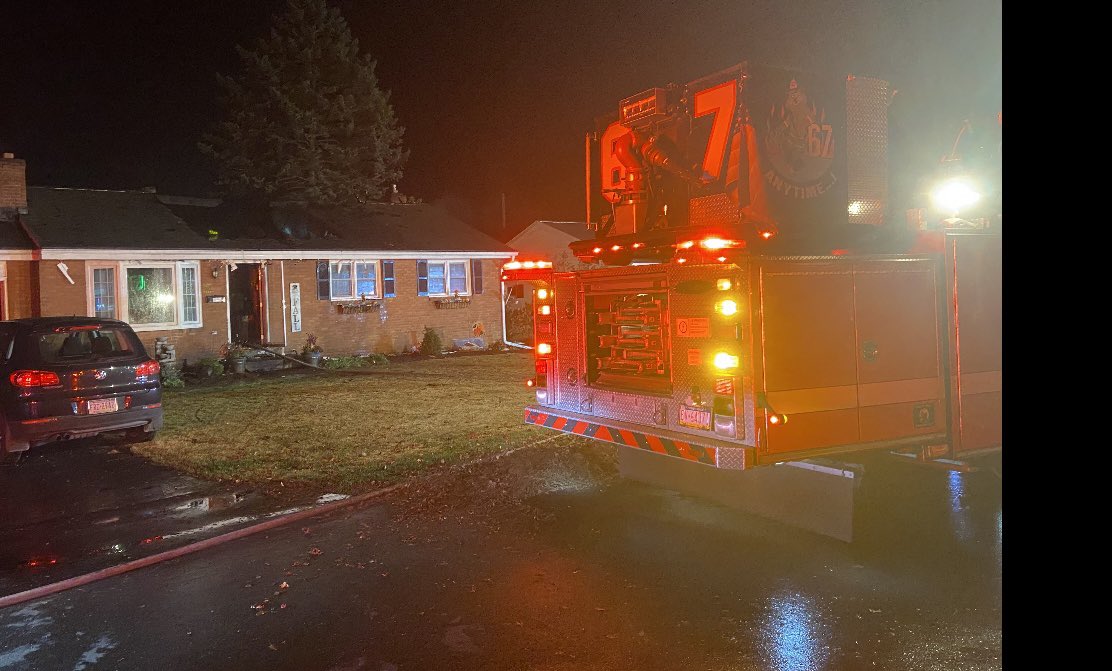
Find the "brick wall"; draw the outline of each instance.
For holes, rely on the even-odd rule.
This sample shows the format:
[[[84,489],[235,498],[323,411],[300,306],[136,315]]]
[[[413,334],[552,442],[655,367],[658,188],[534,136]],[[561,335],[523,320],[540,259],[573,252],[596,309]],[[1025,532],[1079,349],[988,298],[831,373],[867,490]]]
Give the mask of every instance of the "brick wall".
[[[446,346],[454,339],[482,336],[487,344],[502,338],[498,260],[482,260],[483,294],[473,295],[471,305],[455,309],[436,309],[433,298],[417,295],[416,260],[395,261],[396,297],[384,299],[385,321],[379,312],[339,314],[336,302],[316,299],[316,261],[270,261],[266,269],[271,343],[285,342],[288,350],[299,351],[309,333],[316,334],[327,355],[342,355],[401,352],[420,344],[426,325],[437,330]],[[32,304],[28,285],[37,277],[41,290],[41,315],[88,315],[86,264],[116,265],[112,262],[65,260],[74,282],[71,286],[56,266],[57,261],[8,262],[9,300],[11,316],[27,316]],[[175,346],[177,358],[193,363],[204,357],[219,357],[222,346],[229,340],[227,303],[206,303],[204,297],[212,295],[228,296],[225,266],[204,260],[200,264],[202,327],[138,332],[149,352],[154,353],[156,337],[167,337]],[[289,305],[289,283],[301,284],[302,332],[293,334]]]
[[[25,176],[26,171],[25,162],[21,159],[16,159],[4,154],[0,159],[0,209],[19,209],[27,207],[26,181]]]
[[[494,260],[482,260],[484,293],[472,296],[470,306],[454,309],[437,309],[433,298],[417,295],[417,273],[415,260],[399,260],[395,262],[396,298],[384,298],[385,322],[379,312],[339,314],[335,302],[316,299],[316,261],[285,261],[286,293],[290,282],[297,282],[301,284],[302,330],[300,334],[288,331],[290,321],[287,313],[287,335],[289,347],[299,350],[309,332],[316,335],[326,355],[340,355],[401,352],[420,344],[426,326],[434,328],[440,335],[445,346],[450,346],[452,339],[467,338],[481,335],[488,344],[501,338],[501,310],[498,269],[501,262]],[[277,274],[272,267],[271,278]]]
[[[196,328],[149,331],[138,331],[139,336],[150,354],[155,352],[155,338],[165,336],[175,345],[178,359],[187,359],[192,363],[205,356],[219,357],[221,348],[228,340],[226,303],[204,303],[205,295],[226,295],[224,269],[220,270],[218,277],[213,278],[211,264],[202,263],[200,269],[202,327]],[[75,282],[71,286],[57,267],[57,261],[50,260],[38,262],[37,276],[39,280],[42,316],[88,315],[86,268],[87,264],[116,266],[115,261],[78,260],[66,259],[68,273]],[[127,321],[127,315],[119,315],[122,320]]]

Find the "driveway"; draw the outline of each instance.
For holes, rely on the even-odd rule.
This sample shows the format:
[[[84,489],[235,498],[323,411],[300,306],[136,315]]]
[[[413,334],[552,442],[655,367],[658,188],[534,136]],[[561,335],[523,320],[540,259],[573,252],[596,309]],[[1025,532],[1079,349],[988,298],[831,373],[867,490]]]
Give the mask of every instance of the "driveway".
[[[199,480],[130,453],[128,447],[106,438],[73,441],[34,449],[16,466],[0,467],[0,597],[136,559],[242,527],[295,505],[247,487]]]
[[[691,497],[615,478],[601,457],[609,448],[597,445],[585,450],[546,445],[416,479],[371,505],[354,507],[0,611],[0,669],[163,669],[208,671],[259,668],[305,671],[402,671],[418,669],[578,671],[706,669],[717,671],[851,671],[882,669],[997,671],[1002,668],[1002,481],[995,472],[948,473],[899,464],[869,464],[860,492],[860,533],[848,544],[792,529]]]

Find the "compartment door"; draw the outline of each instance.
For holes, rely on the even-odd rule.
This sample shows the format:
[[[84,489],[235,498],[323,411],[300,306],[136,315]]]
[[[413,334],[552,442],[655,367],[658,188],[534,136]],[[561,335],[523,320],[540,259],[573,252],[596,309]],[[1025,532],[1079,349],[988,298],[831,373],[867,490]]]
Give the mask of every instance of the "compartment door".
[[[851,265],[832,261],[771,260],[762,264],[759,274],[759,297],[761,309],[760,367],[763,371],[763,388],[767,404],[775,413],[786,414],[790,420],[785,424],[769,427],[759,406],[757,422],[766,435],[758,452],[758,460],[765,463],[782,460],[784,454],[859,443],[857,384],[857,342],[854,324],[854,273]]]
[[[945,392],[939,324],[941,301],[937,276],[938,266],[933,260],[901,260],[865,261],[856,264],[854,273],[857,326],[856,356],[861,443],[914,440],[936,433],[941,441],[946,434]]]

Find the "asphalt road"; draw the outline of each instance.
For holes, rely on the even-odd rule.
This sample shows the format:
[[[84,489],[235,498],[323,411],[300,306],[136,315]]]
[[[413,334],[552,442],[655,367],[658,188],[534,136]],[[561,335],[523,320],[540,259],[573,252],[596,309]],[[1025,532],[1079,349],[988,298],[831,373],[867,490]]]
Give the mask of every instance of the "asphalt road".
[[[489,464],[420,481],[377,504],[246,539],[0,611],[0,669],[190,669],[392,670],[405,669],[743,669],[783,671],[878,669],[1002,669],[1002,481],[999,469],[960,474],[885,463],[870,464],[859,490],[856,540],[849,544],[792,529],[694,498],[607,476],[592,454],[556,448],[526,450]]]

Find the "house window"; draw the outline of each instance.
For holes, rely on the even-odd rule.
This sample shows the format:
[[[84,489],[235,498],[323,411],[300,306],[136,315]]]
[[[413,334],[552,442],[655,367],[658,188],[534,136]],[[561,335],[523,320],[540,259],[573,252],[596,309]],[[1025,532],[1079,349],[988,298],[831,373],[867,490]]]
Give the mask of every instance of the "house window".
[[[163,267],[153,266],[149,267],[126,267],[127,322],[141,326],[170,325],[176,323],[177,302],[173,266]]]
[[[331,262],[330,267],[331,299],[349,299],[353,297],[352,276],[352,262]]]
[[[116,288],[115,283],[116,269],[112,267],[92,268],[92,288],[93,299],[92,316],[102,318],[115,319],[117,315],[116,310]]]
[[[124,264],[108,266],[89,266],[87,278],[88,296],[88,314],[95,317],[121,319],[128,322],[138,330],[153,330],[175,328],[196,327],[201,325],[199,265],[193,262],[174,263]]]
[[[199,307],[199,300],[198,269],[194,266],[183,265],[180,269],[181,285],[180,294],[182,301],[182,322],[188,325],[199,324],[200,320]]]
[[[349,300],[355,298],[379,298],[378,285],[378,261],[332,261],[328,263],[330,294],[330,298],[334,300]]]
[[[422,290],[425,278],[427,278],[427,295],[433,296],[442,296],[454,294],[469,294],[469,277],[467,261],[461,260],[457,261],[450,260],[446,261],[419,261],[419,295],[426,295]],[[423,267],[427,274],[423,279],[420,275],[420,271]]]
[[[356,292],[360,297],[369,297],[377,295],[377,287],[376,266],[376,262],[355,262]]]

